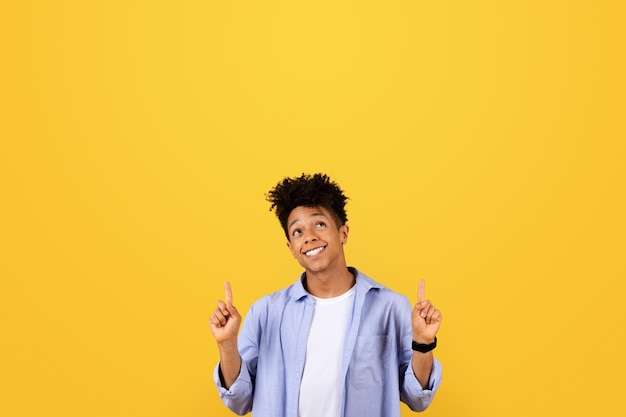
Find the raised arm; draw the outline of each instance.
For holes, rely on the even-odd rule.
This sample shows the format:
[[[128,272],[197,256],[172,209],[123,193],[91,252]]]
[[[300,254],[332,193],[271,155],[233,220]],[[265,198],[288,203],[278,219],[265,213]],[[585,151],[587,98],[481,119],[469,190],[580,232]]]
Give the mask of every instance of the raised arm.
[[[217,343],[220,356],[220,369],[223,386],[228,390],[238,377],[241,367],[241,359],[237,345],[237,340],[239,329],[241,322],[241,316],[233,304],[232,290],[229,282],[224,282],[225,296],[225,301],[218,300],[216,309],[209,319],[210,329]]]
[[[425,284],[424,280],[420,280],[418,287],[418,291],[417,302],[414,307],[412,314],[412,319],[413,341],[425,346],[434,342],[442,320],[442,313],[433,306],[431,301],[425,299]],[[412,365],[414,374],[423,388],[427,389],[433,362],[433,354],[432,350],[425,353],[413,350]]]

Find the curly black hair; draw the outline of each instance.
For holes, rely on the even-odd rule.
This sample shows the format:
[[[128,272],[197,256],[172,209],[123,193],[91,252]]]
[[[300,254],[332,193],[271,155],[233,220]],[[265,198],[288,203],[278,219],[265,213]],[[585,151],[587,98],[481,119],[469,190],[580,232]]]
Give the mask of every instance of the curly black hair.
[[[345,205],[348,199],[338,185],[329,178],[326,174],[318,173],[311,175],[303,174],[299,177],[293,178],[285,178],[266,194],[266,200],[271,203],[270,211],[274,210],[288,239],[289,239],[287,222],[291,211],[297,207],[323,207],[330,211],[334,217],[338,227],[345,224],[347,220]]]

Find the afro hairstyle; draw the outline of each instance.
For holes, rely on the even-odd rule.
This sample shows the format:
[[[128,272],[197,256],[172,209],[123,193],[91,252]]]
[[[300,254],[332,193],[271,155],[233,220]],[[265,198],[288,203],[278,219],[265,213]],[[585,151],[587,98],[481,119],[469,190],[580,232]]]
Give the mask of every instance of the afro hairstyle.
[[[329,178],[326,174],[318,173],[311,175],[303,173],[300,177],[292,178],[285,178],[266,194],[267,201],[271,203],[270,211],[275,210],[275,213],[278,218],[288,240],[289,239],[287,222],[291,211],[297,207],[322,207],[330,211],[334,217],[338,227],[347,223],[347,218],[345,204],[348,199],[338,185]]]

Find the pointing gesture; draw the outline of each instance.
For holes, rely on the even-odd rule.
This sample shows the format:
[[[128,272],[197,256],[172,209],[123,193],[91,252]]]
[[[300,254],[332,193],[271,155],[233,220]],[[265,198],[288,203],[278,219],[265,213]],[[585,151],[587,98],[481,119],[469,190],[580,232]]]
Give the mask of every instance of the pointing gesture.
[[[420,280],[418,287],[417,302],[414,307],[412,314],[412,321],[413,339],[419,343],[432,343],[439,329],[442,319],[442,313],[434,307],[429,300],[425,299],[425,280]]]
[[[219,300],[212,316],[210,316],[209,320],[211,331],[218,344],[236,341],[241,320],[241,316],[237,310],[233,305],[232,290],[229,282],[224,282],[225,296],[225,301]]]

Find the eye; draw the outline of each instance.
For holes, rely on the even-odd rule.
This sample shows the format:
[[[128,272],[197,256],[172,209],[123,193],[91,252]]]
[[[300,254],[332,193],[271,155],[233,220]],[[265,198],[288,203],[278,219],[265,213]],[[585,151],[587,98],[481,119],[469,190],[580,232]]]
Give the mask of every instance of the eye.
[[[316,223],[316,228],[322,228],[326,226],[326,223],[321,221]]]
[[[301,234],[301,230],[299,229],[294,229],[292,232],[292,236],[296,237],[300,235]]]

